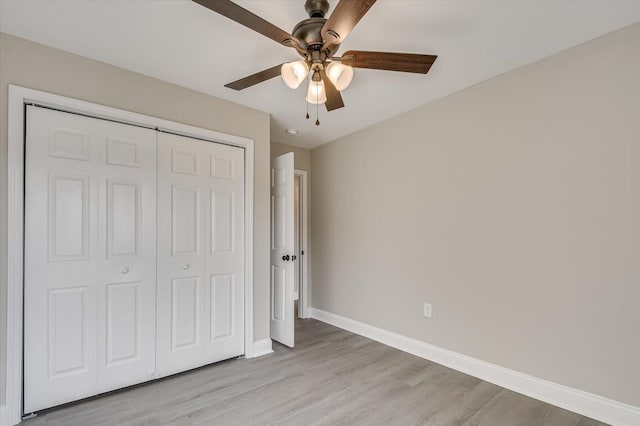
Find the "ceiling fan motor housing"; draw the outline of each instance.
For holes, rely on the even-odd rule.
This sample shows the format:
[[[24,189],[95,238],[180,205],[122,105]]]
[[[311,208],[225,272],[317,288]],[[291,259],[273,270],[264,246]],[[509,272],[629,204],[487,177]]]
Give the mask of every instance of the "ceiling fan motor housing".
[[[324,26],[326,21],[325,16],[329,9],[329,4],[327,0],[306,0],[305,5],[305,9],[311,18],[303,20],[296,25],[291,34],[300,41],[301,48],[310,53],[315,50],[319,51],[324,43],[322,38],[321,31]],[[327,56],[332,56],[338,49],[340,45],[334,45],[330,47],[330,51]]]
[[[315,17],[311,17],[300,22],[293,28],[292,35],[299,40],[302,48],[306,49],[315,45],[322,45],[323,41],[322,42],[321,30],[326,22],[326,18]]]

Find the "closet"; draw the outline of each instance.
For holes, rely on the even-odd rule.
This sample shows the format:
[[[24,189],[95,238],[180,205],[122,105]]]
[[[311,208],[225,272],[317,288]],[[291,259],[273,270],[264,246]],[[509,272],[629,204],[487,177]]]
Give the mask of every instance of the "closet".
[[[165,133],[156,130],[28,105],[26,122],[25,179],[24,353],[24,413],[29,413],[244,354],[244,149]]]

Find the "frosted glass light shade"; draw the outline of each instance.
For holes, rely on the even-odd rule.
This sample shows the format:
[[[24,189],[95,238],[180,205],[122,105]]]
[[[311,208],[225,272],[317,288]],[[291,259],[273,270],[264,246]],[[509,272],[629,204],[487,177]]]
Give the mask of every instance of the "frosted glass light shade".
[[[289,88],[294,89],[298,88],[302,81],[304,81],[307,76],[309,72],[309,68],[307,64],[304,60],[300,60],[290,63],[286,63],[281,66],[281,75],[285,83]]]
[[[351,82],[353,77],[353,68],[349,66],[339,63],[331,62],[327,67],[326,72],[329,79],[334,85],[337,90],[341,91],[347,88]]]
[[[325,91],[324,82],[322,81],[312,81],[309,86],[309,87],[306,99],[308,103],[313,104],[319,104],[326,103],[327,99]]]

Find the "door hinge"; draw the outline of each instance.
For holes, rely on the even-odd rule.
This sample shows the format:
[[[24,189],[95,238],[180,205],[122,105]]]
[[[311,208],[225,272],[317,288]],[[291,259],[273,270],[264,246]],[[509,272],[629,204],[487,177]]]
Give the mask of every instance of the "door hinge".
[[[301,251],[301,255],[304,255],[304,251]]]

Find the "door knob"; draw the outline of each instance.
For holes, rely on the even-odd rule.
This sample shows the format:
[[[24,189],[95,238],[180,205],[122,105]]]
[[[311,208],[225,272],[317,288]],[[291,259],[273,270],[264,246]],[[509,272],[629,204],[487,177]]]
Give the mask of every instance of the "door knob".
[[[292,255],[292,256],[291,260],[294,261],[298,258],[297,257],[296,255]]]
[[[290,256],[288,255],[283,255],[282,258],[283,261],[288,261],[290,260]]]
[[[128,267],[124,267],[121,271],[122,274],[127,274],[129,272],[129,268]]]
[[[182,268],[185,270],[188,270],[190,268],[190,264],[186,263],[188,264],[184,264]]]

